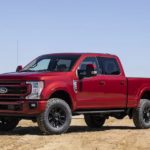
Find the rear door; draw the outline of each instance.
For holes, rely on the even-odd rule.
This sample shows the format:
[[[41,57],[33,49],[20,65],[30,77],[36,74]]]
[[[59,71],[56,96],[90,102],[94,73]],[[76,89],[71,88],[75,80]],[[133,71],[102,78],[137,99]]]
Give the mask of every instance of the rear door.
[[[126,107],[127,93],[127,84],[126,79],[124,75],[121,75],[121,70],[116,59],[114,58],[101,57],[97,57],[98,62],[99,66],[100,69],[102,70],[101,75],[98,75],[99,86],[98,87],[99,93],[102,93],[100,94],[99,95],[99,107],[106,108],[122,108]]]

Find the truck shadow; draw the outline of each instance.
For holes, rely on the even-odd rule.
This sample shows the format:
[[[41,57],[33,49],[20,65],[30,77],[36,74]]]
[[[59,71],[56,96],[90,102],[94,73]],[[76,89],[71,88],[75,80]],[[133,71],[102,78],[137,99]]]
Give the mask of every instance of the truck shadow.
[[[93,129],[89,128],[86,126],[71,126],[66,134],[77,133],[93,132],[98,132],[110,130],[133,130],[137,129],[135,127],[127,126],[105,126],[100,129]],[[8,132],[0,132],[0,136],[12,136],[17,135],[15,136],[28,135],[37,135],[42,136],[45,134],[42,134],[38,127],[34,127],[36,126],[32,127],[17,127],[14,131]]]
[[[86,126],[71,126],[71,127],[68,131],[67,133],[76,133],[91,132],[97,132],[111,130],[131,130],[135,129],[135,127],[123,126],[105,126],[99,129],[95,128],[92,129]]]

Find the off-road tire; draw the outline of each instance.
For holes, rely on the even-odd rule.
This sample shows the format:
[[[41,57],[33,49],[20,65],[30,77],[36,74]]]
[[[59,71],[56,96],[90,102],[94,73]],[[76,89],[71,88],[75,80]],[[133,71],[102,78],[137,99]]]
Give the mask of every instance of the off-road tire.
[[[93,128],[101,128],[104,124],[106,119],[107,118],[98,116],[90,115],[84,115],[85,123],[86,123],[88,127]]]
[[[37,122],[40,129],[44,134],[61,134],[66,133],[70,125],[72,116],[71,108],[69,106],[64,100],[57,98],[53,98],[49,100],[48,99],[47,106],[44,112],[40,114],[37,118]],[[60,112],[60,116],[59,114]]]
[[[150,100],[145,99],[141,99],[139,105],[136,109],[133,110],[133,121],[136,127],[136,128],[141,129],[146,129],[150,128]]]
[[[0,131],[2,132],[11,131],[16,128],[16,127],[18,124],[20,120],[18,118],[10,117],[0,117]]]

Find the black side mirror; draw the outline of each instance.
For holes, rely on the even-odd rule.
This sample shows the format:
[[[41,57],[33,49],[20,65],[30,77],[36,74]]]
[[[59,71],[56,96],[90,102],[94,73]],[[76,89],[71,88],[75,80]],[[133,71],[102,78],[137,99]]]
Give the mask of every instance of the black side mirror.
[[[18,72],[22,71],[23,67],[20,65],[16,68],[16,72]]]

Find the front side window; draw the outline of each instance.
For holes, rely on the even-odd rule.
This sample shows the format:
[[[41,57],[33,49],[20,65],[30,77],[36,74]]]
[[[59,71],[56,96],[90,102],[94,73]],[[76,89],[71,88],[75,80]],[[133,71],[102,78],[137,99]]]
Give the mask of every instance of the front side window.
[[[95,57],[88,57],[86,58],[81,62],[80,67],[79,65],[77,72],[78,70],[78,75],[79,79],[87,78],[92,77],[97,75],[98,67],[98,63]]]
[[[111,58],[98,57],[99,66],[102,66],[102,74],[107,75],[119,75],[120,73],[120,69],[118,64],[116,60],[117,59]]]
[[[46,56],[42,56],[36,59],[29,64],[25,67],[24,68],[22,71],[23,72],[66,72],[71,71],[72,68],[75,64],[78,59],[79,59],[80,55],[71,55],[67,56],[61,55],[44,55]]]
[[[98,66],[97,61],[95,57],[87,57],[87,59],[86,57],[80,65],[79,68],[81,70],[86,70],[87,69],[87,65],[93,64],[91,65],[93,65],[95,70],[98,70]]]

